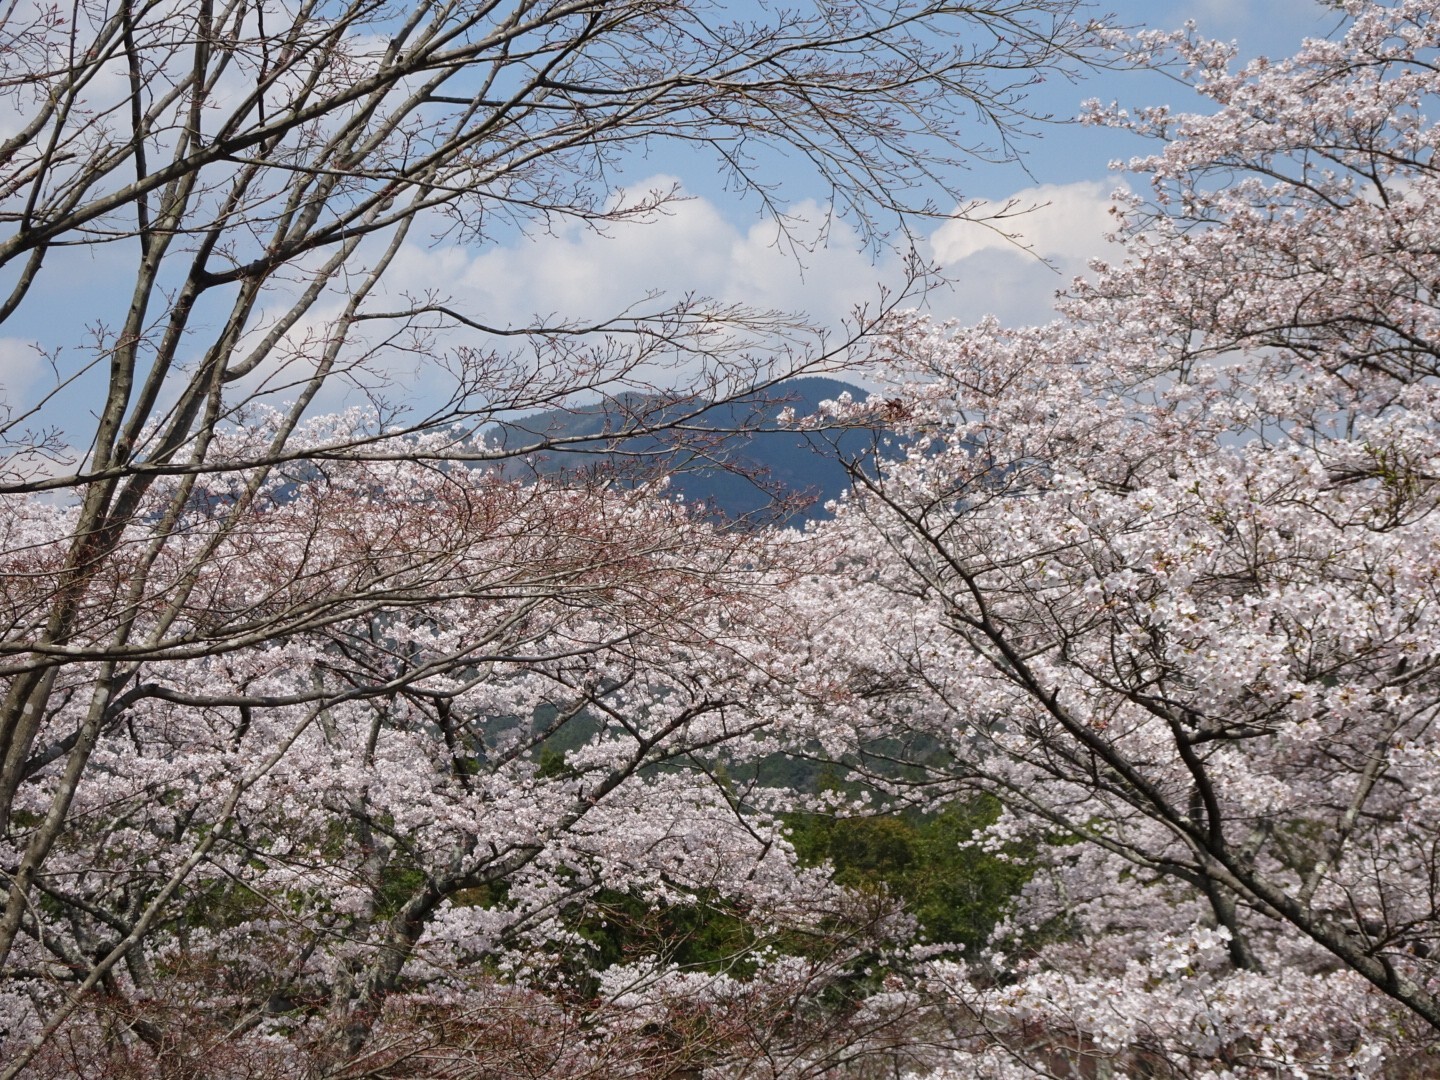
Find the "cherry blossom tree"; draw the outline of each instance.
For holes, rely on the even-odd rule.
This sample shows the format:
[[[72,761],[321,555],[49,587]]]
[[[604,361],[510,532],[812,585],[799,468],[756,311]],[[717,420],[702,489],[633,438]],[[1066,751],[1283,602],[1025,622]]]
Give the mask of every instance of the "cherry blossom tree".
[[[412,461],[312,460],[274,469],[239,502],[229,474],[157,479],[150,496],[160,513],[187,491],[157,554],[150,506],[95,569],[12,813],[18,825],[5,857],[16,861],[66,792],[66,816],[17,922],[3,989],[5,1074],[102,1075],[108,1068],[210,1076],[218,1069],[393,1075],[414,1060],[479,1076],[544,1067],[551,1075],[648,1074],[732,1055],[789,1056],[809,1069],[856,1038],[830,1038],[859,965],[904,939],[910,925],[885,899],[850,896],[796,863],[776,819],[744,805],[743,789],[724,777],[778,748],[766,731],[794,694],[777,665],[790,624],[777,600],[807,551],[791,535],[727,531],[654,492],[518,480],[485,470]],[[14,499],[7,519],[6,622],[17,633],[52,600],[79,509]],[[731,950],[700,970],[674,954],[684,940],[630,932],[654,951],[602,965],[592,938],[626,901],[729,918],[739,926]],[[274,438],[267,426],[217,435],[214,453],[245,459]],[[60,768],[88,723],[96,743],[79,778]],[[326,447],[347,435],[332,418],[296,435]],[[896,1017],[884,1013],[862,1030],[883,1045]],[[117,656],[116,624],[130,632],[131,649]],[[95,716],[94,687],[105,679],[111,692]]]
[[[1437,769],[1440,398],[1440,191],[1434,162],[1440,127],[1428,113],[1440,97],[1440,4],[1410,0],[1347,3],[1344,36],[1308,42],[1294,58],[1230,68],[1235,49],[1186,34],[1145,36],[1129,44],[1152,62],[1177,65],[1209,104],[1203,113],[1094,107],[1092,118],[1159,141],[1158,152],[1130,164],[1154,183],[1149,198],[1119,197],[1116,230],[1125,256],[1072,286],[1050,325],[1019,329],[900,321],[878,357],[891,380],[882,409],[909,441],[904,461],[880,464],[829,530],[836,573],[815,580],[812,678],[836,699],[813,735],[897,799],[942,798],[976,788],[997,794],[1007,811],[982,842],[1034,844],[1037,870],[987,953],[930,969],[974,1037],[953,1075],[1076,1075],[1103,1068],[1161,1076],[1429,1075],[1440,1022],[1440,842]]]
[[[742,16],[708,3],[90,3],[20,4],[0,14],[0,260],[6,345],[32,342],[43,375],[7,385],[1,410],[0,874],[4,1076],[29,1068],[92,1073],[104,1062],[196,1074],[234,1049],[242,1068],[297,1070],[280,1043],[380,1071],[428,1044],[402,1036],[395,990],[427,987],[458,1046],[475,1045],[508,1009],[541,1032],[557,991],[526,999],[515,956],[583,953],[583,914],[601,887],[655,900],[741,909],[757,935],[735,964],[776,973],[768,1009],[805,980],[754,951],[835,908],[813,970],[840,972],[865,951],[842,927],[877,940],[892,932],[882,914],[851,918],[820,876],[799,871],[774,821],[741,809],[718,748],[747,761],[769,750],[757,731],[785,699],[771,669],[778,595],[801,563],[798,548],[707,527],[658,494],[494,469],[556,442],[490,446],[482,431],[492,421],[601,394],[639,406],[612,435],[686,426],[699,410],[841,362],[874,314],[837,342],[796,316],[686,295],[638,297],[619,311],[509,321],[395,279],[433,241],[479,248],[574,223],[593,230],[663,215],[678,191],[626,191],[615,178],[629,155],[697,149],[783,230],[789,223],[779,161],[802,162],[842,216],[875,245],[906,231],[971,155],[1005,155],[1028,120],[1024,87],[1080,58],[1092,37],[1073,0],[758,7]],[[101,265],[122,287],[117,295],[63,296],[79,269]],[[663,966],[635,980],[672,1000],[685,980]],[[602,1041],[570,1011],[548,1029]],[[327,422],[312,419],[342,397],[366,408]],[[502,985],[521,996],[465,999],[460,988]]]

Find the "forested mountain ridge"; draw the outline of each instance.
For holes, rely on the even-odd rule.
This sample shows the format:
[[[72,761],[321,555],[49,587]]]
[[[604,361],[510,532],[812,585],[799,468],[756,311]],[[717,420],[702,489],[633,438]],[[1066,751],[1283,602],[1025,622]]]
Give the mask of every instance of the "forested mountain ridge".
[[[864,467],[877,452],[884,454],[891,439],[886,431],[867,423],[821,430],[800,430],[781,418],[787,411],[800,418],[816,414],[823,402],[845,399],[862,402],[869,394],[857,385],[832,378],[809,376],[790,379],[766,391],[712,404],[690,398],[679,401],[661,395],[625,394],[583,406],[547,409],[489,428],[485,437],[487,448],[511,450],[538,443],[563,445],[525,456],[511,473],[594,472],[628,482],[666,476],[669,492],[689,503],[702,502],[724,519],[777,518],[795,523],[827,516],[826,504],[850,488],[850,467]],[[647,434],[625,434],[632,429],[663,429]],[[673,421],[689,417],[677,431]]]

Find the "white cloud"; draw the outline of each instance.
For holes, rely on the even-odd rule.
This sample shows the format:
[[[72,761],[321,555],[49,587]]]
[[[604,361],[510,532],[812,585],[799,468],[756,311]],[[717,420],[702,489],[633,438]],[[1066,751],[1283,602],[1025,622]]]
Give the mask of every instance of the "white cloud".
[[[979,202],[971,213],[943,224],[931,237],[932,256],[944,266],[953,266],[982,251],[1000,251],[1031,262],[1038,257],[1058,262],[1082,262],[1099,254],[1106,248],[1105,236],[1114,229],[1114,219],[1110,213],[1111,197],[1117,186],[1112,181],[1083,181],[1067,184],[1046,184],[1021,190],[1002,203]]]
[[[0,337],[0,403],[12,407],[23,407],[27,394],[35,385],[38,378],[49,367],[33,343],[16,337]]]
[[[685,197],[646,220],[611,224],[602,232],[576,225],[474,254],[458,248],[407,248],[390,289],[414,291],[425,280],[489,324],[520,325],[541,318],[595,319],[611,316],[657,291],[672,298],[691,293],[768,308],[807,312],[820,321],[838,322],[853,304],[874,293],[877,279],[894,269],[875,266],[859,252],[859,239],[842,223],[832,223],[827,244],[819,244],[823,209],[813,204],[799,206],[792,222],[793,237],[782,236],[772,222],[737,229],[709,200]],[[672,179],[661,176],[645,181],[638,190],[668,190]]]
[[[410,245],[402,252],[385,287],[393,297],[434,293],[481,323],[518,327],[539,318],[598,319],[614,315],[657,291],[671,298],[691,294],[806,314],[821,325],[838,325],[857,305],[874,301],[881,286],[893,288],[902,280],[900,260],[892,255],[875,264],[862,252],[859,237],[842,222],[826,221],[820,204],[800,205],[788,238],[771,221],[738,228],[714,204],[703,198],[684,198],[647,221],[612,224],[601,232],[575,225],[475,252],[456,246],[433,248]],[[977,317],[995,309],[1032,321],[1048,318],[1051,294],[1108,247],[1104,236],[1114,226],[1109,211],[1112,180],[1026,188],[1000,203],[979,204],[969,216],[1002,215],[988,224],[955,218],[944,223],[929,238],[929,256],[962,286],[968,298],[958,306]],[[666,190],[672,178],[658,175],[636,190]],[[943,290],[932,298],[932,307],[948,310],[957,306]],[[988,297],[995,308],[976,307]]]
[[[1005,201],[975,204],[964,217],[955,217],[941,226],[930,237],[930,255],[952,283],[952,288],[935,291],[928,305],[937,315],[972,322],[990,314],[1011,325],[1044,322],[1051,317],[1055,293],[1086,272],[1090,259],[1114,254],[1115,246],[1106,239],[1116,226],[1110,210],[1115,181],[1082,181],[1069,184],[1046,184],[1017,191]]]

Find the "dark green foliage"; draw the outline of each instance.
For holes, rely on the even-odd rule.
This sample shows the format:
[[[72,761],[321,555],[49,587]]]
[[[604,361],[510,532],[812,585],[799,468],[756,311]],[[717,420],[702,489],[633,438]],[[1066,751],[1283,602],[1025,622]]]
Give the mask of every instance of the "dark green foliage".
[[[536,777],[546,779],[574,774],[567,764],[565,753],[547,743],[541,747],[536,764]]]
[[[858,889],[885,889],[902,899],[918,921],[927,941],[962,945],[973,952],[985,944],[1010,899],[1026,882],[1032,872],[1024,852],[1010,851],[1003,856],[965,845],[975,832],[993,822],[999,814],[999,804],[987,795],[965,803],[954,803],[932,816],[909,813],[846,818],[817,815],[796,815],[791,821],[793,842],[802,861],[813,864],[829,860],[839,883]]]
[[[699,897],[694,904],[654,905],[631,894],[605,890],[592,898],[574,927],[595,949],[590,960],[598,967],[634,961],[643,957],[659,957],[682,966],[714,972],[744,970],[744,956],[756,947],[760,934],[735,907],[714,896]]]
[[[382,919],[394,917],[409,899],[424,886],[426,879],[424,872],[416,868],[402,865],[389,864],[382,872],[374,890],[375,914]]]

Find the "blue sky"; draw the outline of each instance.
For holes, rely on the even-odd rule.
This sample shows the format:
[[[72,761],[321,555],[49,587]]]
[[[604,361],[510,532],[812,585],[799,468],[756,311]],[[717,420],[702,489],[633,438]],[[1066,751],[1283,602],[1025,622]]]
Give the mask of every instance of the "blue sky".
[[[899,277],[896,257],[874,257],[844,226],[834,229],[827,245],[800,257],[777,246],[775,225],[762,219],[756,206],[723,192],[709,163],[697,170],[694,158],[664,156],[631,163],[626,182],[641,188],[678,184],[692,196],[655,223],[614,228],[604,237],[578,227],[477,249],[416,243],[404,251],[390,285],[393,297],[435,290],[492,323],[521,323],[537,313],[604,316],[622,309],[653,288],[808,313],[819,323],[833,327]],[[1055,124],[1027,144],[1024,164],[976,167],[961,178],[969,195],[1001,202],[1012,197],[1043,207],[1017,225],[1049,265],[973,225],[933,222],[922,226],[922,253],[942,265],[954,286],[931,293],[926,304],[935,315],[971,321],[991,312],[1010,323],[1044,321],[1054,293],[1103,251],[1109,194],[1124,180],[1107,169],[1109,162],[1144,150],[1118,133]],[[1203,34],[1240,43],[1243,55],[1288,56],[1307,35],[1324,35],[1336,28],[1337,16],[1313,0],[1127,0],[1109,5],[1121,24],[1174,28],[1193,18]],[[84,265],[74,261],[64,280],[47,287],[42,310],[13,320],[0,335],[0,385],[16,396],[38,392],[49,377],[32,347],[38,341],[57,346],[57,327],[67,327],[73,350],[80,316],[124,304],[124,284],[109,256]],[[1186,88],[1153,73],[1104,70],[1073,84],[1056,78],[1037,91],[1036,105],[1058,117],[1074,116],[1084,99],[1095,97],[1131,105],[1165,103],[1184,109],[1195,99]],[[807,191],[808,178],[797,174],[787,187],[792,209],[813,228],[825,216],[820,191]],[[432,390],[422,369],[396,375],[422,397]],[[339,391],[321,406],[334,409],[349,403]]]
[[[1273,58],[1291,55],[1304,38],[1328,36],[1338,26],[1338,16],[1316,0],[1126,0],[1103,5],[1119,25],[1176,30],[1192,19],[1203,36],[1237,43],[1245,60],[1263,54]],[[1090,128],[1054,127],[1030,145],[1025,165],[1041,183],[1063,183],[1105,177],[1107,162],[1130,154],[1132,144],[1120,135]],[[1141,71],[1096,71],[1075,85],[1052,80],[1036,95],[1057,118],[1074,114],[1084,99],[1116,100],[1125,105],[1166,103],[1183,108],[1193,95],[1169,78]],[[994,198],[1010,190],[1019,169],[995,168],[976,174],[982,188],[976,194]]]

